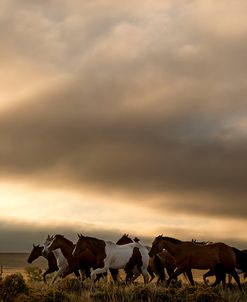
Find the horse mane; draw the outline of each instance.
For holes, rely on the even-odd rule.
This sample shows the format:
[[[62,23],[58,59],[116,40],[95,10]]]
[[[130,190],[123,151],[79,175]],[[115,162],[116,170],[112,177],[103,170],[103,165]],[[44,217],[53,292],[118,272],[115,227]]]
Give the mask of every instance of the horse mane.
[[[192,239],[191,242],[199,245],[208,245],[213,243],[214,242],[208,241],[197,241],[197,239]]]
[[[162,235],[160,235],[155,238],[157,239],[166,240],[172,243],[177,244],[181,243],[182,241],[178,239],[171,237],[166,237]]]
[[[56,236],[55,234],[55,238],[62,239],[65,243],[66,241],[66,244],[70,246],[74,246],[74,243],[68,239],[64,237],[64,235],[57,234]]]

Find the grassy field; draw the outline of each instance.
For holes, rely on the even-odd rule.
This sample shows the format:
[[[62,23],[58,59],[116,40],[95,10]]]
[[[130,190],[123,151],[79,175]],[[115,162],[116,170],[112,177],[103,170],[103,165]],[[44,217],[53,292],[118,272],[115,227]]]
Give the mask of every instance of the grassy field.
[[[35,269],[39,267],[43,270],[47,265],[46,260],[41,258],[31,265],[27,263],[28,253],[0,253],[0,263],[3,267],[4,274],[0,286],[0,301],[9,302],[75,302],[83,301],[84,302],[94,302],[107,301],[112,302],[121,301],[134,302],[132,301],[147,302],[178,301],[182,302],[193,301],[201,302],[220,301],[229,302],[227,301],[240,302],[247,301],[247,285],[244,284],[244,291],[240,292],[234,284],[231,289],[220,286],[213,288],[202,284],[202,271],[193,271],[197,285],[192,288],[183,277],[167,289],[164,283],[162,286],[157,286],[155,281],[145,287],[140,277],[136,283],[126,286],[124,282],[120,282],[117,286],[112,283],[110,278],[107,283],[103,279],[92,292],[91,287],[91,283],[89,279],[82,283],[76,279],[72,277],[60,280],[54,285],[44,284],[43,281],[34,281],[26,271],[27,267]],[[122,275],[123,280],[125,275]]]

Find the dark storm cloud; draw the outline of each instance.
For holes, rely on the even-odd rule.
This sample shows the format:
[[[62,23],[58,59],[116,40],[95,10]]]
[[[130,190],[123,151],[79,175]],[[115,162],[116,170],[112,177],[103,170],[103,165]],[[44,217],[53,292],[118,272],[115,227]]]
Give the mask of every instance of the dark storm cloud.
[[[144,112],[125,110],[121,102],[121,87],[117,93],[103,85],[96,90],[87,88],[85,92],[75,85],[66,88],[50,96],[45,95],[39,102],[35,101],[4,113],[0,122],[0,134],[1,138],[0,161],[2,178],[7,175],[41,179],[56,182],[68,183],[66,185],[100,187],[105,189],[155,194],[177,193],[183,195],[185,199],[171,205],[188,211],[211,212],[224,215],[246,215],[247,210],[245,206],[246,186],[245,141],[225,140],[223,126],[221,122],[226,117],[220,112],[216,112],[215,116],[203,110],[197,109],[191,110],[177,109],[169,115],[163,110],[152,112],[152,108]],[[187,195],[194,193],[199,196],[205,194],[211,197],[205,204],[200,204],[196,199],[188,200]]]
[[[32,15],[25,11],[25,20],[18,31],[10,17],[5,19],[11,34],[2,35],[11,46],[19,36],[20,54],[34,60],[37,55],[41,64],[47,61],[68,76],[68,80],[30,98],[17,107],[2,112],[0,118],[0,165],[2,177],[25,177],[33,181],[67,185],[79,188],[89,187],[93,190],[113,190],[140,194],[139,203],[142,195],[161,195],[158,206],[165,211],[169,207],[174,210],[217,215],[243,216],[247,215],[246,196],[246,141],[247,125],[245,121],[246,105],[246,29],[241,22],[241,16],[236,18],[232,11],[242,11],[241,6],[231,4],[232,10],[226,6],[185,1],[179,9],[172,2],[168,5],[156,4],[153,10],[147,4],[142,7],[143,14],[127,5],[122,12],[118,5],[113,7],[116,18],[110,18],[113,13],[106,4],[103,9],[103,16],[95,3],[88,10],[93,13],[92,18],[83,19],[83,10],[76,17],[74,3],[67,10],[60,10],[60,16],[50,9],[50,15],[35,9],[38,17],[33,31],[26,31],[32,21]],[[170,204],[162,200],[167,194],[175,196]],[[28,37],[33,43],[30,49],[23,41],[22,37]],[[24,14],[18,14],[21,22]],[[73,12],[70,19],[69,12]],[[77,39],[79,32],[81,39]]]

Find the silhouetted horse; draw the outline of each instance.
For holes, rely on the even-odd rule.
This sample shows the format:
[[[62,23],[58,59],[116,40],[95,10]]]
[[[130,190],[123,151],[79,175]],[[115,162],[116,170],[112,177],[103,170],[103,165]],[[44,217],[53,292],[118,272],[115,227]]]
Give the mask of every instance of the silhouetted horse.
[[[47,275],[56,271],[58,271],[59,267],[58,269],[56,258],[53,252],[50,253],[46,255],[47,256],[42,255],[42,252],[44,247],[39,245],[35,246],[33,243],[33,248],[27,260],[28,264],[29,262],[30,264],[41,256],[48,260],[48,268],[43,274],[43,279],[45,283],[46,281],[46,275]]]
[[[218,284],[222,279],[225,273],[231,274],[237,283],[241,290],[241,285],[237,274],[235,269],[237,265],[237,261],[235,252],[233,248],[223,243],[215,243],[207,245],[202,245],[191,242],[184,242],[177,239],[168,237],[159,236],[154,239],[150,253],[149,252],[150,256],[156,254],[165,248],[175,258],[177,267],[174,273],[170,276],[168,280],[168,285],[173,278],[179,275],[184,272],[186,272],[192,285],[194,285],[193,275],[188,275],[188,271],[191,271],[191,269],[214,269],[216,276],[216,280],[214,286]]]

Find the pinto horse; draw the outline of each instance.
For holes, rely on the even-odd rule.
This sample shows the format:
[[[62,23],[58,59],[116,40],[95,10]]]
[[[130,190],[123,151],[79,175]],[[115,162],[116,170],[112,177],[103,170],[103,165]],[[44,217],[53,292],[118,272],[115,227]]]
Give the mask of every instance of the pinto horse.
[[[149,281],[150,282],[155,278],[155,274],[159,276],[158,277],[157,283],[162,282],[164,281],[165,277],[164,271],[164,267],[162,262],[160,258],[160,254],[158,255],[154,255],[153,257],[149,257],[149,264],[147,269],[149,274],[150,274],[151,278]],[[129,234],[124,234],[115,244],[122,245],[135,242],[139,242],[140,240],[140,239],[136,237],[133,239],[132,240],[129,236]],[[149,252],[150,248],[150,247],[146,246],[146,247]]]
[[[44,247],[39,245],[37,245],[37,246],[33,244],[33,248],[27,260],[28,264],[29,262],[30,264],[41,256],[48,260],[48,268],[43,274],[43,279],[46,284],[46,275],[52,273],[59,270],[58,269],[56,258],[53,252],[46,255],[47,256],[42,255],[42,252]]]
[[[194,269],[214,269],[216,276],[216,280],[213,286],[217,285],[222,279],[225,273],[228,273],[232,275],[238,285],[239,289],[241,289],[240,281],[235,269],[237,264],[236,256],[235,252],[232,247],[228,246],[223,243],[215,243],[207,245],[202,245],[191,242],[184,242],[174,238],[168,237],[164,237],[160,234],[153,242],[152,247],[149,254],[151,256],[165,249],[175,258],[177,267],[174,273],[169,277],[168,281],[168,285],[174,277],[178,276],[184,272],[188,273],[189,270]],[[190,279],[192,276],[192,283],[194,286],[194,281],[191,273]]]
[[[62,251],[59,247],[55,247],[53,250],[49,250],[49,247],[53,241],[55,237],[56,236],[51,236],[49,234],[44,244],[43,250],[42,253],[45,257],[46,256],[50,253],[53,252],[56,258],[57,264],[59,269],[57,273],[54,277],[51,283],[53,284],[57,279],[58,277],[62,277],[64,273],[68,266],[68,262],[66,258],[67,252],[72,254],[73,248],[74,250],[74,245],[70,240],[66,239],[66,243],[67,241],[69,251]],[[71,271],[71,273],[74,272],[74,273],[78,279],[80,276],[79,272],[77,270],[73,271]]]
[[[135,242],[123,245],[119,245],[113,242],[85,236],[78,234],[79,238],[74,251],[73,254],[76,257],[86,250],[90,251],[96,256],[97,264],[97,268],[91,272],[91,278],[93,279],[95,275],[107,272],[107,270],[111,268],[116,269],[125,269],[126,275],[130,274],[133,270],[137,269],[138,273],[142,273],[144,280],[145,285],[148,280],[148,273],[147,269],[149,260],[148,251],[145,247],[140,244]]]

